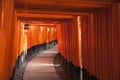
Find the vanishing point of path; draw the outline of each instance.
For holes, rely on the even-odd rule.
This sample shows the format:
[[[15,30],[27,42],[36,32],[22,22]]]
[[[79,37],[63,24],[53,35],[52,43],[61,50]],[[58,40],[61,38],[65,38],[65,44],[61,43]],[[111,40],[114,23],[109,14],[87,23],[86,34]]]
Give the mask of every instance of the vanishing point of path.
[[[30,61],[29,61],[27,65],[23,76],[23,80],[61,80],[55,69],[55,66],[60,66],[58,65],[54,65],[54,58],[57,53],[58,53],[57,50],[57,46],[54,47],[50,49],[42,52],[41,52]]]

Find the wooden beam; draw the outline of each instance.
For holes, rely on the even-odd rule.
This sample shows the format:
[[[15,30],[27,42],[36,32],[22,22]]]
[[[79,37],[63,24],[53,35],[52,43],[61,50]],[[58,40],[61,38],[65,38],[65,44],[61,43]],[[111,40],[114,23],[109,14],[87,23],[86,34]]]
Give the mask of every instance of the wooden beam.
[[[90,13],[84,12],[72,12],[58,11],[48,11],[34,10],[15,10],[16,13],[21,13],[19,14],[23,13],[27,13],[38,14],[44,14],[55,15],[53,14],[60,15],[68,15],[66,16],[71,15],[75,16],[84,15],[88,15]]]
[[[71,6],[76,7],[96,7],[94,8],[98,7],[96,8],[100,7],[104,7],[112,4],[110,3],[113,1],[104,1],[106,0],[100,1],[99,0],[95,1],[91,0],[87,1],[83,1],[79,0],[81,1],[75,0],[56,0],[58,1],[52,0],[43,0],[45,1],[41,0],[16,0],[16,3],[19,4],[25,4],[29,5],[30,4],[34,4],[38,5],[36,4],[43,5],[53,5],[60,6],[73,7]]]
[[[28,13],[17,13],[17,16],[20,17],[26,17],[30,18],[28,17],[35,18],[45,18],[58,19],[70,19],[74,17],[75,16],[65,15],[59,15],[51,14],[53,15],[45,14],[40,14]]]

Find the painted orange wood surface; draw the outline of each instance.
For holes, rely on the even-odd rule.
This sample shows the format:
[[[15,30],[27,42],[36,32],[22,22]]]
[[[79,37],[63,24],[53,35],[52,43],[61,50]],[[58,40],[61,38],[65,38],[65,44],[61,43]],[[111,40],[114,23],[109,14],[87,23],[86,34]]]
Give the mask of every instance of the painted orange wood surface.
[[[71,62],[76,66],[80,66],[80,60],[79,53],[80,55],[79,48],[78,33],[77,18],[73,19],[75,20],[68,20],[57,25],[58,39],[58,47],[59,51],[62,55],[64,57],[69,61]]]
[[[10,62],[13,62],[11,61],[12,57],[11,58],[12,54],[10,51],[11,51],[11,39],[12,35],[11,37],[12,32],[12,28],[13,14],[13,0],[9,1],[10,0],[0,0],[0,19],[1,17],[0,22],[1,20],[0,25],[0,55],[1,53],[0,58],[0,80],[8,80],[10,75],[11,75],[12,71],[12,67],[10,66],[12,66]]]
[[[119,76],[120,74],[119,56],[120,50],[119,51],[120,45],[120,37],[119,39],[120,34],[119,21],[119,17],[120,15],[118,11],[119,11],[118,4],[114,4],[108,8],[99,10],[94,13],[87,16],[83,16],[81,17],[82,23],[81,28],[82,26],[82,64],[83,68],[87,69],[87,71],[91,74],[95,76],[101,80],[119,80],[120,78]]]

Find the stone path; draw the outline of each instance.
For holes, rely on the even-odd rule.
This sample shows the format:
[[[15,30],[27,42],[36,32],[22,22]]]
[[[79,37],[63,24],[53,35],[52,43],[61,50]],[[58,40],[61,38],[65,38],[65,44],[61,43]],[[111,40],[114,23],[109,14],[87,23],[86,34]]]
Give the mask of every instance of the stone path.
[[[54,58],[57,53],[58,53],[57,50],[57,46],[54,47],[48,50],[44,51],[36,56],[30,61],[26,67],[23,77],[23,80],[61,80],[58,74],[56,73],[55,66],[61,66],[59,64],[55,65],[54,64]]]

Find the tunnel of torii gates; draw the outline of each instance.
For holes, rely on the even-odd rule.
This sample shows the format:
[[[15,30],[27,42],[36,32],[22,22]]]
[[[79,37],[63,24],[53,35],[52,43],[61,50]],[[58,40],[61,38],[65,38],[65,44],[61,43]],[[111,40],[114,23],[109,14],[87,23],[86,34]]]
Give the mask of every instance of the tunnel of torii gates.
[[[88,1],[80,0],[81,1],[73,0],[57,0],[59,1],[51,0],[0,0],[0,80],[9,80],[12,75],[14,67],[15,67],[16,63],[16,61],[19,57],[26,50],[24,49],[29,49],[35,46],[40,45],[45,45],[49,43],[56,42],[57,40],[58,44],[58,51],[67,61],[72,63],[75,67],[82,68],[86,69],[89,73],[89,74],[93,75],[99,79],[102,80],[120,80],[120,65],[119,61],[120,55],[120,5],[119,0],[118,1],[112,0],[86,0]],[[27,48],[25,45],[25,41],[27,41]],[[30,27],[25,27],[25,25],[29,26]],[[24,63],[24,58],[22,60]]]

